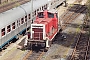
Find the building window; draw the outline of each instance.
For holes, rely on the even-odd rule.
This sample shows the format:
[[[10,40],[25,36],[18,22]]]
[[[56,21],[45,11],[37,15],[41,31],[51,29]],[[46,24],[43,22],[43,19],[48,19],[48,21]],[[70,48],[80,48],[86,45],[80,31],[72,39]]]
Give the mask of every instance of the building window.
[[[41,12],[41,7],[40,10]]]
[[[36,9],[34,12],[35,16],[36,14]]]
[[[8,26],[7,27],[7,33],[11,31],[10,25]]]
[[[42,5],[42,9],[43,11],[43,7]]]
[[[28,18],[30,19],[30,14],[28,14]]]
[[[18,23],[19,23],[19,27],[20,25],[20,19]]]
[[[27,14],[25,17],[25,22],[27,22]]]
[[[16,22],[12,23],[12,30],[15,29],[15,23]]]
[[[40,9],[37,9],[37,13],[39,10]]]
[[[18,19],[17,21],[17,28],[18,26]]]
[[[1,36],[4,36],[5,34],[5,29],[4,27],[1,31]]]
[[[25,23],[24,22],[24,18],[21,18],[21,24]]]

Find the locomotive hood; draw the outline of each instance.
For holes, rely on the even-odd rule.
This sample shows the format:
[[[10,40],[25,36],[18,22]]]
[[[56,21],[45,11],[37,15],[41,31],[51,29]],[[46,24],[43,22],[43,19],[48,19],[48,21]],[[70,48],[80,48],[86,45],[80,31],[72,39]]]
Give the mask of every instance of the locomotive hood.
[[[35,23],[38,24],[47,24],[51,22],[52,22],[52,18],[40,18],[34,21],[34,25]]]

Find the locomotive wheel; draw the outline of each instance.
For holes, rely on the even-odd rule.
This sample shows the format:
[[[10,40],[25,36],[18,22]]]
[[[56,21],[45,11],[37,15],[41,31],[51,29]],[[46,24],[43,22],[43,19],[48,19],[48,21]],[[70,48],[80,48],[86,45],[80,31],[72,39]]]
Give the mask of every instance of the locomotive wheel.
[[[45,48],[46,46],[45,42],[41,44],[41,47]]]
[[[49,48],[47,46],[44,50],[44,52],[47,52]]]

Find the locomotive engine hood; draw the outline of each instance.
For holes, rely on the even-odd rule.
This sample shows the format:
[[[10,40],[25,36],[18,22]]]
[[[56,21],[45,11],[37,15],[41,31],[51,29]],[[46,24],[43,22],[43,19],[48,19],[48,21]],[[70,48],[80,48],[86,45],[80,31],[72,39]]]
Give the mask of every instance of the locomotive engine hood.
[[[43,12],[39,12],[36,18],[37,19],[33,21],[35,22],[31,24],[31,39],[38,40],[45,40],[46,38],[47,36],[49,40],[52,40],[53,37],[56,33],[58,29],[58,18],[56,17],[56,13],[51,13],[46,10]]]

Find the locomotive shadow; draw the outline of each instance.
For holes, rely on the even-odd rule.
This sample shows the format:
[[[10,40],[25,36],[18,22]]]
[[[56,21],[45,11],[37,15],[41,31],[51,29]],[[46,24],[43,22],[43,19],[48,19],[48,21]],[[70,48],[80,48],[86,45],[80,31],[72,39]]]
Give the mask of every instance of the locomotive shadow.
[[[57,34],[54,39],[53,44],[62,45],[60,46],[71,48],[69,47],[73,48],[74,48],[74,47],[76,40],[74,40],[75,33],[70,33],[72,32],[68,33],[61,32]]]
[[[78,33],[78,31],[76,32],[61,32],[56,35],[54,39],[53,44],[62,45],[60,46],[71,48],[75,48],[76,41],[78,40],[78,36],[75,36],[80,34],[80,30]],[[81,31],[83,35],[84,34],[89,34],[85,32],[87,31],[83,30],[85,31]],[[79,26],[76,24],[75,24],[75,25]],[[73,25],[73,27],[74,27],[74,26]],[[76,28],[77,28],[77,27],[76,26]],[[65,37],[65,38],[64,39],[64,37]]]
[[[22,50],[32,50],[34,52],[38,53],[39,52],[43,52],[45,48],[46,47],[42,47],[42,46],[38,44],[37,47],[34,43],[31,47],[31,43],[29,46],[28,44],[25,48],[24,46]]]
[[[37,46],[33,45],[32,47],[32,51],[36,52],[37,53],[41,51],[41,52],[44,51],[44,47],[43,47],[40,45]]]

